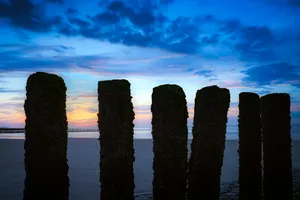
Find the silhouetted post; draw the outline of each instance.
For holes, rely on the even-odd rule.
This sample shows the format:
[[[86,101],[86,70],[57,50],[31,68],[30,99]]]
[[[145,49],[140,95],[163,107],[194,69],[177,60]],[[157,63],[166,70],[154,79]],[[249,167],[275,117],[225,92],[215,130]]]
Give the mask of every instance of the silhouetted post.
[[[152,104],[151,109],[153,118],[152,119],[153,150],[154,154],[153,168],[154,172],[153,183],[153,200],[164,200],[168,199],[173,200],[183,200],[186,198],[187,176],[187,167],[188,163],[187,156],[187,142],[188,136],[187,121],[188,115],[186,101],[184,92],[182,88],[176,85],[171,85],[167,84],[156,87],[153,89],[152,98]]]
[[[99,81],[98,86],[98,99],[99,103],[98,124],[100,135],[100,171],[101,193],[101,200],[134,200],[134,179],[133,166],[134,158],[133,135],[134,137],[133,124],[134,117],[133,106],[131,101],[130,84],[127,80],[109,80],[107,81]]]
[[[67,140],[68,136],[67,129],[68,126],[66,112],[66,87],[62,78],[56,75],[47,73],[37,72],[28,77],[26,89],[26,98],[24,106],[26,116],[25,127],[25,141],[24,145],[25,155],[25,166],[26,176],[25,181],[24,200],[41,199],[49,200],[60,199],[68,199],[69,178],[68,177],[67,150]]]
[[[239,133],[239,183],[240,191],[239,198],[242,200],[260,200],[261,198],[262,179],[261,170],[261,132],[260,109],[260,102],[259,95],[252,93],[244,92],[239,94],[239,117],[238,121]]]
[[[261,98],[261,110],[262,126],[263,144],[264,176],[263,182],[264,190],[264,196],[265,200],[282,199],[289,200],[293,199],[292,169],[291,154],[291,134],[290,132],[291,128],[290,119],[291,121],[290,112],[290,95],[283,93],[267,94]]]
[[[220,184],[221,168],[223,164],[223,159],[225,144],[225,139],[227,119],[227,114],[230,102],[230,94],[228,89],[220,88],[216,86],[209,86],[197,91],[195,100],[193,130],[193,137],[191,147],[191,154],[189,162],[189,168],[188,179],[189,183],[188,192],[188,200],[218,200],[220,195]]]

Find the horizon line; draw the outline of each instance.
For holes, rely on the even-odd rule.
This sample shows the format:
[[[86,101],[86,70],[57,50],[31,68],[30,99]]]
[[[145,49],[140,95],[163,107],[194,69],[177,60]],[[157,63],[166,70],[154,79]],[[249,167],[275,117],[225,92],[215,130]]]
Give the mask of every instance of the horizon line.
[[[25,130],[25,128],[11,127],[0,127],[0,130]],[[74,130],[100,130],[97,128],[68,128],[68,131],[73,129]],[[139,128],[143,129],[147,129],[152,128],[151,126],[149,127],[134,127],[134,129],[139,129]],[[238,124],[232,125],[234,124],[229,124],[226,126],[238,126]],[[296,125],[300,125],[300,123],[293,123],[295,124],[291,124],[291,126]],[[192,128],[194,126],[188,126],[188,128]]]

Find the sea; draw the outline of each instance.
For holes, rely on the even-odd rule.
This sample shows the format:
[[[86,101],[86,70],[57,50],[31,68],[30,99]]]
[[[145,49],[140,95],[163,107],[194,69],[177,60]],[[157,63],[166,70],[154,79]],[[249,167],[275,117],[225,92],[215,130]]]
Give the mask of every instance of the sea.
[[[100,199],[100,187],[99,178],[100,170],[99,166],[100,158],[99,132],[69,132],[68,147],[67,154],[69,169],[68,175],[70,180],[69,195],[69,200],[95,200]],[[24,180],[25,176],[24,163],[24,133],[0,133],[0,200],[19,200],[23,198]],[[147,128],[136,128],[134,131],[134,139],[135,157],[134,168],[135,190],[135,200],[152,200],[152,187],[153,171],[152,167],[153,161],[153,157],[151,129]],[[221,187],[221,200],[238,199],[239,190],[238,181],[238,130],[237,126],[227,126],[226,142],[225,146],[220,187]],[[292,126],[292,162],[293,166],[294,182],[300,182],[300,125]],[[189,128],[188,153],[190,156],[190,147],[192,135]]]

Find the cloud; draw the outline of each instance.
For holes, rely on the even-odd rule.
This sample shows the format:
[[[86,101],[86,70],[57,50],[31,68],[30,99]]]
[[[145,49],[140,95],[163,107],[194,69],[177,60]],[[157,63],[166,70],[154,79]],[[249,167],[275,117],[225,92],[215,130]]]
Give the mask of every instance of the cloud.
[[[21,28],[37,32],[47,32],[51,31],[53,27],[61,22],[61,18],[57,16],[49,18],[45,16],[45,12],[44,7],[40,4],[35,4],[33,3],[29,0],[12,0],[8,3],[1,1],[0,4],[0,19],[2,18],[7,19],[9,20],[11,25],[18,28]]]
[[[17,93],[24,92],[24,90],[20,90],[5,88],[1,88],[0,86],[0,93]]]
[[[94,21],[101,23],[108,24],[114,23],[113,24],[117,23],[121,20],[119,15],[115,14],[117,13],[103,12],[105,13],[100,13],[93,17],[90,17],[93,19],[94,17]]]
[[[288,0],[288,4],[291,6],[300,7],[300,0]]]
[[[132,4],[126,1],[105,1],[100,3],[104,11],[93,15],[88,15],[85,17],[80,17],[79,13],[76,12],[76,16],[72,15],[75,11],[71,10],[71,15],[67,16],[68,21],[62,21],[55,26],[56,31],[61,34],[68,36],[76,36],[80,35],[89,38],[100,40],[106,40],[112,43],[120,43],[128,46],[149,47],[160,48],[174,52],[196,54],[198,51],[200,45],[205,45],[218,42],[218,34],[213,35],[208,38],[203,38],[203,43],[199,37],[200,31],[193,22],[192,18],[183,17],[179,17],[173,20],[169,20],[166,16],[159,12],[154,11],[157,9],[156,4],[142,2],[141,5]],[[172,1],[159,2],[163,4],[171,3]]]
[[[57,4],[64,4],[64,0],[46,0],[46,2]]]
[[[159,1],[161,5],[162,4],[167,5],[172,3],[176,1],[174,0],[161,0]]]
[[[71,25],[76,25],[81,28],[85,28],[90,26],[91,25],[88,21],[81,19],[77,17],[69,17],[68,19],[69,23],[73,24]]]
[[[70,15],[74,14],[77,14],[78,12],[78,10],[73,8],[70,8],[66,10],[67,15],[68,14],[72,14]]]
[[[206,77],[215,77],[215,76],[212,72],[211,70],[201,70],[194,73],[194,74]]]
[[[243,80],[245,84],[251,83],[253,82],[259,85],[259,86],[263,86],[275,84],[289,84],[296,87],[300,88],[300,65],[294,65],[286,63],[272,63],[274,64],[270,64],[258,66],[248,69],[242,72],[247,76],[243,79]]]
[[[234,50],[238,52],[240,55],[240,59],[244,61],[256,61],[260,62],[267,61],[271,61],[275,59],[275,54],[273,50],[275,46],[274,36],[269,28],[265,26],[250,26],[242,28],[239,32],[238,31],[239,40],[234,46]]]
[[[96,99],[97,98],[97,94],[79,94],[81,95],[72,96],[68,97],[72,100],[76,100],[80,98],[92,98]]]
[[[155,19],[151,11],[152,10],[140,9],[139,11],[135,11],[133,8],[129,7],[122,1],[114,1],[110,4],[109,4],[107,8],[110,12],[118,14],[120,16],[128,18],[131,22],[132,23],[137,26],[143,26],[147,25],[152,24],[154,23]]]
[[[60,53],[65,53],[66,52],[76,50],[72,47],[64,46],[65,45],[60,45],[57,47],[53,48],[54,51]]]
[[[80,23],[74,21],[70,21],[71,24],[66,23],[58,26],[58,32],[65,35],[70,36],[81,35],[85,37],[100,40],[107,40],[113,43],[121,43],[128,46],[149,47],[156,47],[174,52],[194,54],[198,52],[199,47],[202,42],[197,40],[199,30],[192,24],[190,20],[187,21],[183,19],[179,18],[173,21],[169,21],[165,28],[154,28],[159,23],[165,23],[161,21],[156,21],[155,24],[140,22],[136,21],[134,25],[139,26],[146,25],[141,30],[133,28],[129,25],[122,21],[119,22],[119,18],[113,14],[108,15],[103,13],[88,17],[93,20],[93,25],[89,26],[87,21],[81,20]],[[73,25],[79,26],[76,29]]]
[[[21,30],[17,30],[16,32],[18,35],[21,41],[26,42],[30,41],[31,39],[31,38],[28,34]]]
[[[49,70],[60,69],[65,69],[77,67],[82,67],[86,68],[86,65],[89,65],[91,61],[100,60],[107,60],[111,58],[99,55],[79,56],[68,55],[62,54],[74,50],[73,48],[68,46],[62,45],[34,45],[12,44],[2,44],[0,46],[4,51],[0,52],[0,58],[1,56],[0,65],[0,74],[2,73],[14,71],[28,71],[28,72],[45,69]]]
[[[206,36],[202,38],[202,42],[203,44],[212,45],[217,44],[219,41],[220,35],[218,34],[214,34],[210,36]]]
[[[198,60],[195,58],[187,59],[185,54],[170,53],[159,49],[147,49],[148,53],[141,58],[139,54],[146,50],[138,47],[131,48],[132,53],[124,55],[117,53],[104,50],[91,55],[78,55],[77,51],[72,47],[64,45],[47,45],[25,44],[0,44],[0,49],[4,50],[0,55],[3,59],[0,60],[0,75],[18,71],[27,73],[39,70],[53,72],[64,71],[83,72],[95,75],[126,76],[151,76],[159,74],[163,76],[182,77],[191,77],[193,73],[189,73],[188,69],[196,67]],[[91,47],[91,48],[99,46],[100,47],[108,45],[102,42],[95,42],[97,43],[91,46],[87,45],[87,48]],[[126,48],[123,46],[117,45],[113,48],[112,44],[111,49],[118,48]],[[91,42],[95,43],[92,39]]]
[[[66,9],[66,16],[57,16],[47,17],[44,11],[46,7],[39,4],[34,4],[29,0],[11,0],[15,4],[0,3],[0,17],[9,19],[12,25],[16,27],[33,31],[47,33],[54,31],[62,35],[71,37],[75,36],[79,36],[117,44],[123,44],[127,46],[158,48],[173,52],[195,55],[205,55],[205,51],[210,51],[215,52],[213,48],[231,49],[233,54],[238,54],[240,60],[247,62],[262,62],[277,61],[276,52],[277,39],[270,27],[254,25],[253,26],[244,24],[238,19],[220,19],[213,15],[207,14],[190,17],[179,16],[170,18],[162,13],[163,8],[176,2],[171,0],[151,1],[127,1],[129,0],[119,1],[103,0],[98,3],[102,10],[94,14],[86,15],[73,8]],[[22,11],[22,15],[15,14]],[[22,23],[17,23],[20,18]],[[58,0],[48,0],[56,2]]]
[[[240,30],[242,27],[242,25],[240,21],[238,20],[228,20],[224,23],[225,24],[221,26],[219,30],[222,32],[227,33],[233,33]]]

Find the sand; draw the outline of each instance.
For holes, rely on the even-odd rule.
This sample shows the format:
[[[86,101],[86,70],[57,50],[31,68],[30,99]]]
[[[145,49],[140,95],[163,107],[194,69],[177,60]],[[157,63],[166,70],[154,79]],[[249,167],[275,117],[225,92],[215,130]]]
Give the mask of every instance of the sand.
[[[70,185],[70,200],[89,200],[100,199],[99,172],[99,143],[97,139],[79,139],[69,138],[68,145],[68,157]],[[24,156],[24,152],[23,148],[24,140],[20,139],[0,139],[0,200],[11,200],[22,199],[25,174],[23,160]],[[152,176],[153,172],[152,167],[152,161],[153,157],[152,148],[152,139],[134,139],[136,161],[134,162],[135,176],[135,192],[137,200],[150,198],[152,190]],[[225,193],[231,183],[236,183],[238,176],[238,156],[237,152],[238,142],[237,140],[227,140],[226,143],[224,163],[222,170],[221,184],[222,186],[222,193]],[[300,141],[293,141],[293,168],[300,169]],[[234,187],[231,194],[233,200],[239,189]],[[189,146],[191,141],[189,139]]]

